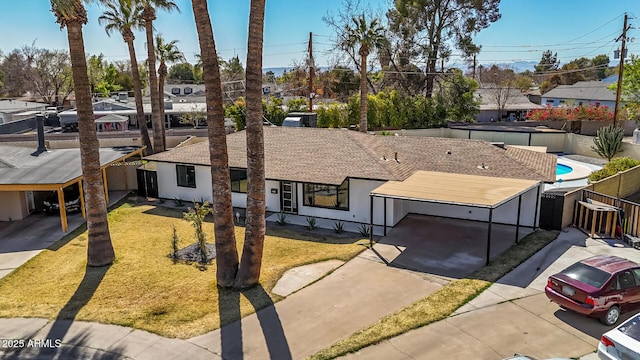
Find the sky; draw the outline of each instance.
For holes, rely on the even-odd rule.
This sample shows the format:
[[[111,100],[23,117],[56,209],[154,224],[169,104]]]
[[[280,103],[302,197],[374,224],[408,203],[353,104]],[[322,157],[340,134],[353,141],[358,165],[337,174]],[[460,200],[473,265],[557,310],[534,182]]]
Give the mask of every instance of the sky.
[[[627,35],[632,38],[640,34],[640,3],[636,0],[502,0],[500,4],[501,19],[474,36],[476,43],[483,46],[477,62],[484,65],[517,61],[539,61],[543,51],[549,49],[557,53],[562,64],[582,56],[591,57],[601,54],[608,54],[614,63],[613,51],[621,45],[615,41],[622,31],[624,12],[629,15],[630,30]],[[335,35],[322,19],[327,13],[336,13],[341,8],[342,0],[266,0],[263,67],[286,67],[304,61],[310,31],[314,34],[314,58],[319,66],[333,65],[335,58],[328,50],[333,47],[332,40]],[[68,49],[66,34],[56,23],[48,0],[0,0],[0,50],[5,54],[16,48],[34,43],[39,48]],[[209,0],[209,7],[217,49],[225,60],[238,54],[243,64],[246,58],[249,0]],[[154,25],[166,41],[178,40],[178,47],[190,62],[194,62],[194,54],[200,53],[190,0],[174,0],[180,9],[179,13],[160,12]],[[89,23],[84,27],[85,48],[88,55],[102,53],[107,61],[128,60],[127,48],[119,34],[107,35],[97,20],[103,10],[96,4],[88,5]],[[361,0],[365,5],[380,13],[389,8],[390,0]],[[136,51],[140,60],[146,58],[144,33],[140,32],[136,34]],[[640,40],[627,42],[630,54],[640,53]],[[461,58],[455,50],[450,63],[463,63]]]

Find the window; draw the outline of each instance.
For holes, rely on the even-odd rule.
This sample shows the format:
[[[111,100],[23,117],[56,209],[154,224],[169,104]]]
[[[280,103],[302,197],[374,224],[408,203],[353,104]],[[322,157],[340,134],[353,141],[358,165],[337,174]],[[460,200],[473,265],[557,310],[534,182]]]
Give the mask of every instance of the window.
[[[183,90],[184,95],[188,95],[192,93],[192,88],[188,87],[185,87]]]
[[[171,93],[174,95],[179,95],[180,93],[180,88],[175,87],[171,89]]]
[[[189,187],[194,188],[196,187],[195,176],[195,167],[186,165],[176,165],[177,182],[177,186],[184,187]]]
[[[313,207],[330,208],[342,210],[349,210],[349,183],[347,178],[340,186],[320,184],[315,184],[305,183],[303,187],[304,201],[304,205]]]
[[[230,169],[231,184],[231,188],[232,192],[243,193],[247,193],[247,173],[245,169]]]

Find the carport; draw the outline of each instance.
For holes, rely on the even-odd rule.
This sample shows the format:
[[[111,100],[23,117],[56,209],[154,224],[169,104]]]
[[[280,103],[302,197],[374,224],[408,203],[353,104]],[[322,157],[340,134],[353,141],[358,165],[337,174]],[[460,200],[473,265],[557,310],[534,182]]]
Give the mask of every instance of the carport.
[[[519,242],[519,232],[523,219],[523,208],[534,217],[526,221],[535,229],[537,225],[541,182],[533,180],[502,178],[462,174],[422,171],[418,171],[404,181],[389,181],[370,192],[370,225],[373,229],[374,207],[374,198],[383,198],[383,231],[386,236],[387,226],[388,199],[403,202],[415,202],[429,204],[435,204],[435,211],[440,207],[455,208],[448,217],[469,220],[467,212],[471,213],[470,208],[481,209],[481,215],[487,214],[481,221],[487,222],[488,226],[486,246],[486,264],[489,264],[491,249],[491,230],[495,220],[494,216],[497,211],[501,211],[501,224],[511,224],[516,226],[515,243]],[[370,231],[370,241],[373,246],[373,231]],[[517,209],[513,209],[513,202],[517,200]],[[525,207],[523,203],[523,197],[527,197]],[[435,212],[428,215],[434,215],[443,216]],[[398,214],[394,214],[393,219],[399,218]],[[400,211],[394,206],[392,211]],[[531,208],[534,201],[536,207]],[[515,217],[511,218],[513,210]],[[471,220],[481,220],[476,218]],[[402,217],[408,214],[404,213]]]

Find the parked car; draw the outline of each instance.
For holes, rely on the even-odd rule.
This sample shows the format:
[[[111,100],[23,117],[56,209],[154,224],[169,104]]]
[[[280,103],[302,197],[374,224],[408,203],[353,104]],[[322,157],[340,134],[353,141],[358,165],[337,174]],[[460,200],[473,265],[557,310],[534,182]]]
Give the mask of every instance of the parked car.
[[[546,296],[563,308],[589,317],[598,318],[606,325],[613,325],[617,323],[621,313],[635,309],[640,305],[640,267],[637,263],[616,256],[606,255],[599,255],[575,263],[559,273],[549,277],[545,290]]]
[[[613,329],[603,334],[599,343],[597,352],[599,359],[606,360],[640,360],[640,314],[637,314],[620,325]]]
[[[68,213],[81,211],[80,206],[80,197],[79,188],[77,184],[73,184],[64,189],[65,208]],[[51,214],[58,214],[60,208],[58,199],[58,195],[56,190],[49,195],[43,203],[43,212]]]

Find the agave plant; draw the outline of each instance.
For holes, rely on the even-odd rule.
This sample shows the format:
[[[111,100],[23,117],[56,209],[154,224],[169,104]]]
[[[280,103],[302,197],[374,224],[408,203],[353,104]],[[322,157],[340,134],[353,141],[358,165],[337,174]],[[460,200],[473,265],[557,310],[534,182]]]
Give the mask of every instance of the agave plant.
[[[611,124],[598,130],[595,138],[594,139],[594,145],[590,148],[602,157],[606,158],[609,162],[617,153],[621,151],[621,145],[624,135],[624,130],[620,127]]]

